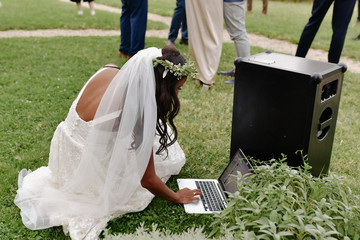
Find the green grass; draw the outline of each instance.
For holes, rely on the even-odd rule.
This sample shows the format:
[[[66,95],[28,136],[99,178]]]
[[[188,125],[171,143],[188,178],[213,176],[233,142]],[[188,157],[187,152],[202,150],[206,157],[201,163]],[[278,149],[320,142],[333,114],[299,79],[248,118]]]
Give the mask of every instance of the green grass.
[[[33,0],[24,0],[20,1],[2,0],[3,5],[0,9],[0,30],[6,30],[21,29],[26,30],[59,28],[66,29],[85,29],[89,28],[102,29],[119,29],[119,14],[105,12],[98,9],[96,16],[90,16],[88,8],[83,8],[85,12],[83,16],[77,16],[75,4],[64,3],[57,0],[37,0],[35,5]],[[302,31],[310,16],[312,6],[311,2],[304,1],[296,3],[284,1],[270,1],[269,6],[268,15],[264,16],[260,14],[262,5],[261,1],[253,1],[253,12],[246,14],[246,24],[248,32],[264,35],[270,38],[282,39],[297,44]],[[346,56],[360,61],[360,45],[358,41],[354,41],[353,38],[360,34],[360,25],[355,25],[357,12],[355,7],[353,16],[348,29],[348,33],[346,38],[342,56]],[[312,47],[322,49],[327,51],[329,47],[332,33],[331,25],[332,7],[328,12],[313,42]],[[176,6],[176,0],[149,0],[149,12],[155,13],[164,16],[172,16],[173,10]],[[147,29],[168,29],[169,27],[162,23],[149,20]],[[104,4],[115,7],[121,8],[121,0],[98,0],[97,3]],[[23,14],[25,8],[27,14]]]
[[[2,0],[2,6],[0,9],[0,31],[11,30],[19,30],[54,29],[93,29],[116,30],[120,29],[120,14],[100,10],[96,10],[96,15],[91,17],[89,8],[83,7],[84,15],[78,15],[75,3],[65,3],[58,0],[24,0],[18,1],[6,0]],[[154,29],[158,30],[163,29],[169,29],[166,24],[149,20],[147,25],[147,29]]]
[[[261,34],[270,38],[282,39],[297,44],[300,38],[303,29],[311,15],[312,3],[307,1],[299,3],[295,3],[286,1],[270,1],[268,8],[268,15],[264,16],[261,13],[262,1],[253,1],[253,11],[246,14],[246,23],[247,31],[251,33]],[[355,41],[352,39],[360,34],[360,24],[356,25],[357,9],[355,6],[351,22],[350,22],[343,51],[342,56],[346,56],[360,61],[360,46],[359,41]],[[311,47],[321,49],[327,51],[329,49],[332,32],[331,24],[332,10],[332,6],[323,21]]]
[[[37,231],[28,230],[22,223],[19,210],[13,203],[17,188],[17,173],[23,168],[35,169],[41,166],[47,165],[50,141],[57,125],[64,119],[73,100],[85,82],[98,68],[107,63],[114,63],[120,66],[125,62],[116,56],[120,37],[54,37],[50,38],[18,38],[0,39],[0,175],[2,179],[0,187],[0,239],[68,239],[59,227]],[[187,162],[178,177],[190,177],[196,175],[200,177],[213,178],[219,175],[229,159],[233,92],[233,87],[222,84],[228,78],[218,76],[213,88],[204,93],[192,82],[187,82],[180,93],[181,111],[176,121],[179,131],[179,141],[187,157]],[[0,9],[0,30],[14,29],[61,28],[78,29],[87,28],[118,29],[119,15],[97,10],[96,20],[88,14],[87,8],[83,17],[77,16],[75,5],[54,1],[42,0],[33,1],[27,0],[18,1],[2,0],[3,5]],[[359,75],[346,71],[343,87],[339,114],[333,148],[330,173],[343,176],[347,185],[351,187],[355,193],[360,193],[359,161],[360,153],[359,134],[360,130],[359,113],[360,84]],[[155,198],[147,209],[139,213],[132,213],[110,222],[108,226],[113,233],[133,232],[143,221],[148,228],[153,223],[175,232],[181,232],[193,226],[205,225],[205,231],[210,232],[209,223],[213,221],[213,216],[196,216],[185,214],[182,206]],[[260,15],[260,1],[254,1],[254,12],[246,16],[250,32],[256,32],[276,38],[287,39],[296,42],[307,19],[303,19],[295,29],[291,21],[301,21],[294,15],[302,15],[311,10],[311,4],[305,3],[295,6],[286,2],[269,2],[269,16],[264,17]],[[226,70],[232,68],[235,56],[233,44],[224,43],[219,69]],[[163,47],[166,39],[146,38],[146,47],[154,46]],[[319,38],[319,45],[327,48],[331,34],[324,29],[324,38]],[[344,50],[344,55],[358,57],[360,47],[358,43],[351,51]],[[167,185],[176,190],[176,178],[172,177]],[[187,54],[187,47],[179,44],[179,49],[183,54]],[[252,47],[251,54],[264,51],[264,49]],[[348,37],[355,33],[356,26],[350,26]],[[174,1],[169,2],[170,13],[175,6]],[[346,47],[353,43],[347,38]],[[162,1],[151,0],[148,5]],[[115,3],[119,0],[105,0]],[[321,27],[327,26],[325,21]],[[265,25],[268,21],[273,24]],[[284,9],[288,11],[279,12]]]
[[[121,8],[122,7],[122,3],[121,0],[96,0],[96,3],[102,4],[118,8]]]
[[[163,16],[171,17],[173,13],[173,11],[176,6],[176,0],[148,0],[148,8],[149,12],[157,14]],[[123,7],[122,6],[121,0],[96,0],[96,3],[98,3],[115,7],[119,8]]]

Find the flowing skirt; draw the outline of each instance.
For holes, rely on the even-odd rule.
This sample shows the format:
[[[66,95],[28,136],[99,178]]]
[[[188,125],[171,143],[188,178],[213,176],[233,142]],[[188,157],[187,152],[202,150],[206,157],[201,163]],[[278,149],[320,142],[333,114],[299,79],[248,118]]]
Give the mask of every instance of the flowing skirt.
[[[79,163],[87,134],[89,130],[92,126],[91,122],[85,122],[80,118],[75,110],[78,98],[73,103],[65,121],[61,122],[54,133],[50,148],[49,163],[47,167],[42,167],[32,172],[29,170],[23,169],[19,174],[18,184],[19,186],[15,200],[15,204],[21,209],[21,214],[24,225],[33,230],[48,228],[54,226],[63,226],[64,233],[69,233],[72,240],[83,239],[97,239],[109,220],[127,213],[141,211],[146,208],[154,196],[147,190],[141,187],[140,182],[130,201],[121,206],[117,206],[118,210],[111,215],[98,218],[94,218],[74,215],[68,203],[63,203],[60,201],[46,201],[47,198],[54,199],[54,194],[57,194],[56,190],[62,187],[68,180],[72,178]],[[185,162],[185,154],[177,142],[168,148],[168,155],[154,155],[154,162],[157,175],[165,182],[173,175],[178,174]],[[101,193],[102,184],[92,185],[89,191],[95,194]],[[158,147],[158,138],[155,137],[153,147],[155,153]],[[87,201],[92,202],[91,197]],[[79,206],[78,203],[73,206]]]
[[[223,40],[223,0],[186,0],[186,13],[188,26],[189,42],[189,53],[195,62],[199,73],[199,80],[206,84],[210,85],[214,83],[215,74],[216,74],[220,60]]]

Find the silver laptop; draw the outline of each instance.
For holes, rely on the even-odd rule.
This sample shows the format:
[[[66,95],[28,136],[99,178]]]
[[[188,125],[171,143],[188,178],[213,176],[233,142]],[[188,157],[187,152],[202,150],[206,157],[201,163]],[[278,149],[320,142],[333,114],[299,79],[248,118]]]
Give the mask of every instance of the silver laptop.
[[[226,208],[226,203],[224,200],[228,198],[227,192],[231,193],[235,193],[237,190],[237,181],[236,177],[240,171],[242,175],[248,175],[252,174],[252,167],[250,163],[240,148],[238,150],[229,163],[221,175],[218,180],[214,179],[177,179],[179,189],[187,188],[192,189],[200,189],[202,193],[202,196],[200,196],[200,200],[188,204],[184,204],[185,212],[190,213],[211,213],[220,212]]]

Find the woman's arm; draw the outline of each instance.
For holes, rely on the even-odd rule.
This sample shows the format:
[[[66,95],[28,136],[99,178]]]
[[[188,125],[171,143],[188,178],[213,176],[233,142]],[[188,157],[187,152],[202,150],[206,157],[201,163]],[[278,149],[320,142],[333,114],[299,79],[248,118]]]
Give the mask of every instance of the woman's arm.
[[[175,193],[175,192],[168,188],[156,174],[155,171],[153,156],[152,152],[147,168],[141,181],[141,185],[155,195],[163,199],[171,201],[177,203],[189,203],[194,201],[199,200],[198,195],[201,195],[201,191],[197,189],[191,190],[187,188],[182,189]]]

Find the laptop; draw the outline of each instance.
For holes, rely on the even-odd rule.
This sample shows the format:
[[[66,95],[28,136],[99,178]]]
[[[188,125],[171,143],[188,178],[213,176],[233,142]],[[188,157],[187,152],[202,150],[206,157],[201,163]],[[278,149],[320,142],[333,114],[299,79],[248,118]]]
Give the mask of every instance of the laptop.
[[[235,193],[237,190],[237,176],[239,171],[243,175],[247,174],[247,176],[252,174],[252,166],[240,148],[237,151],[219,178],[220,179],[177,179],[179,189],[187,188],[192,189],[200,189],[202,193],[199,201],[191,202],[193,203],[184,204],[185,212],[188,213],[213,213],[220,212],[226,208],[226,204],[225,200],[228,196],[227,192],[231,193]]]

